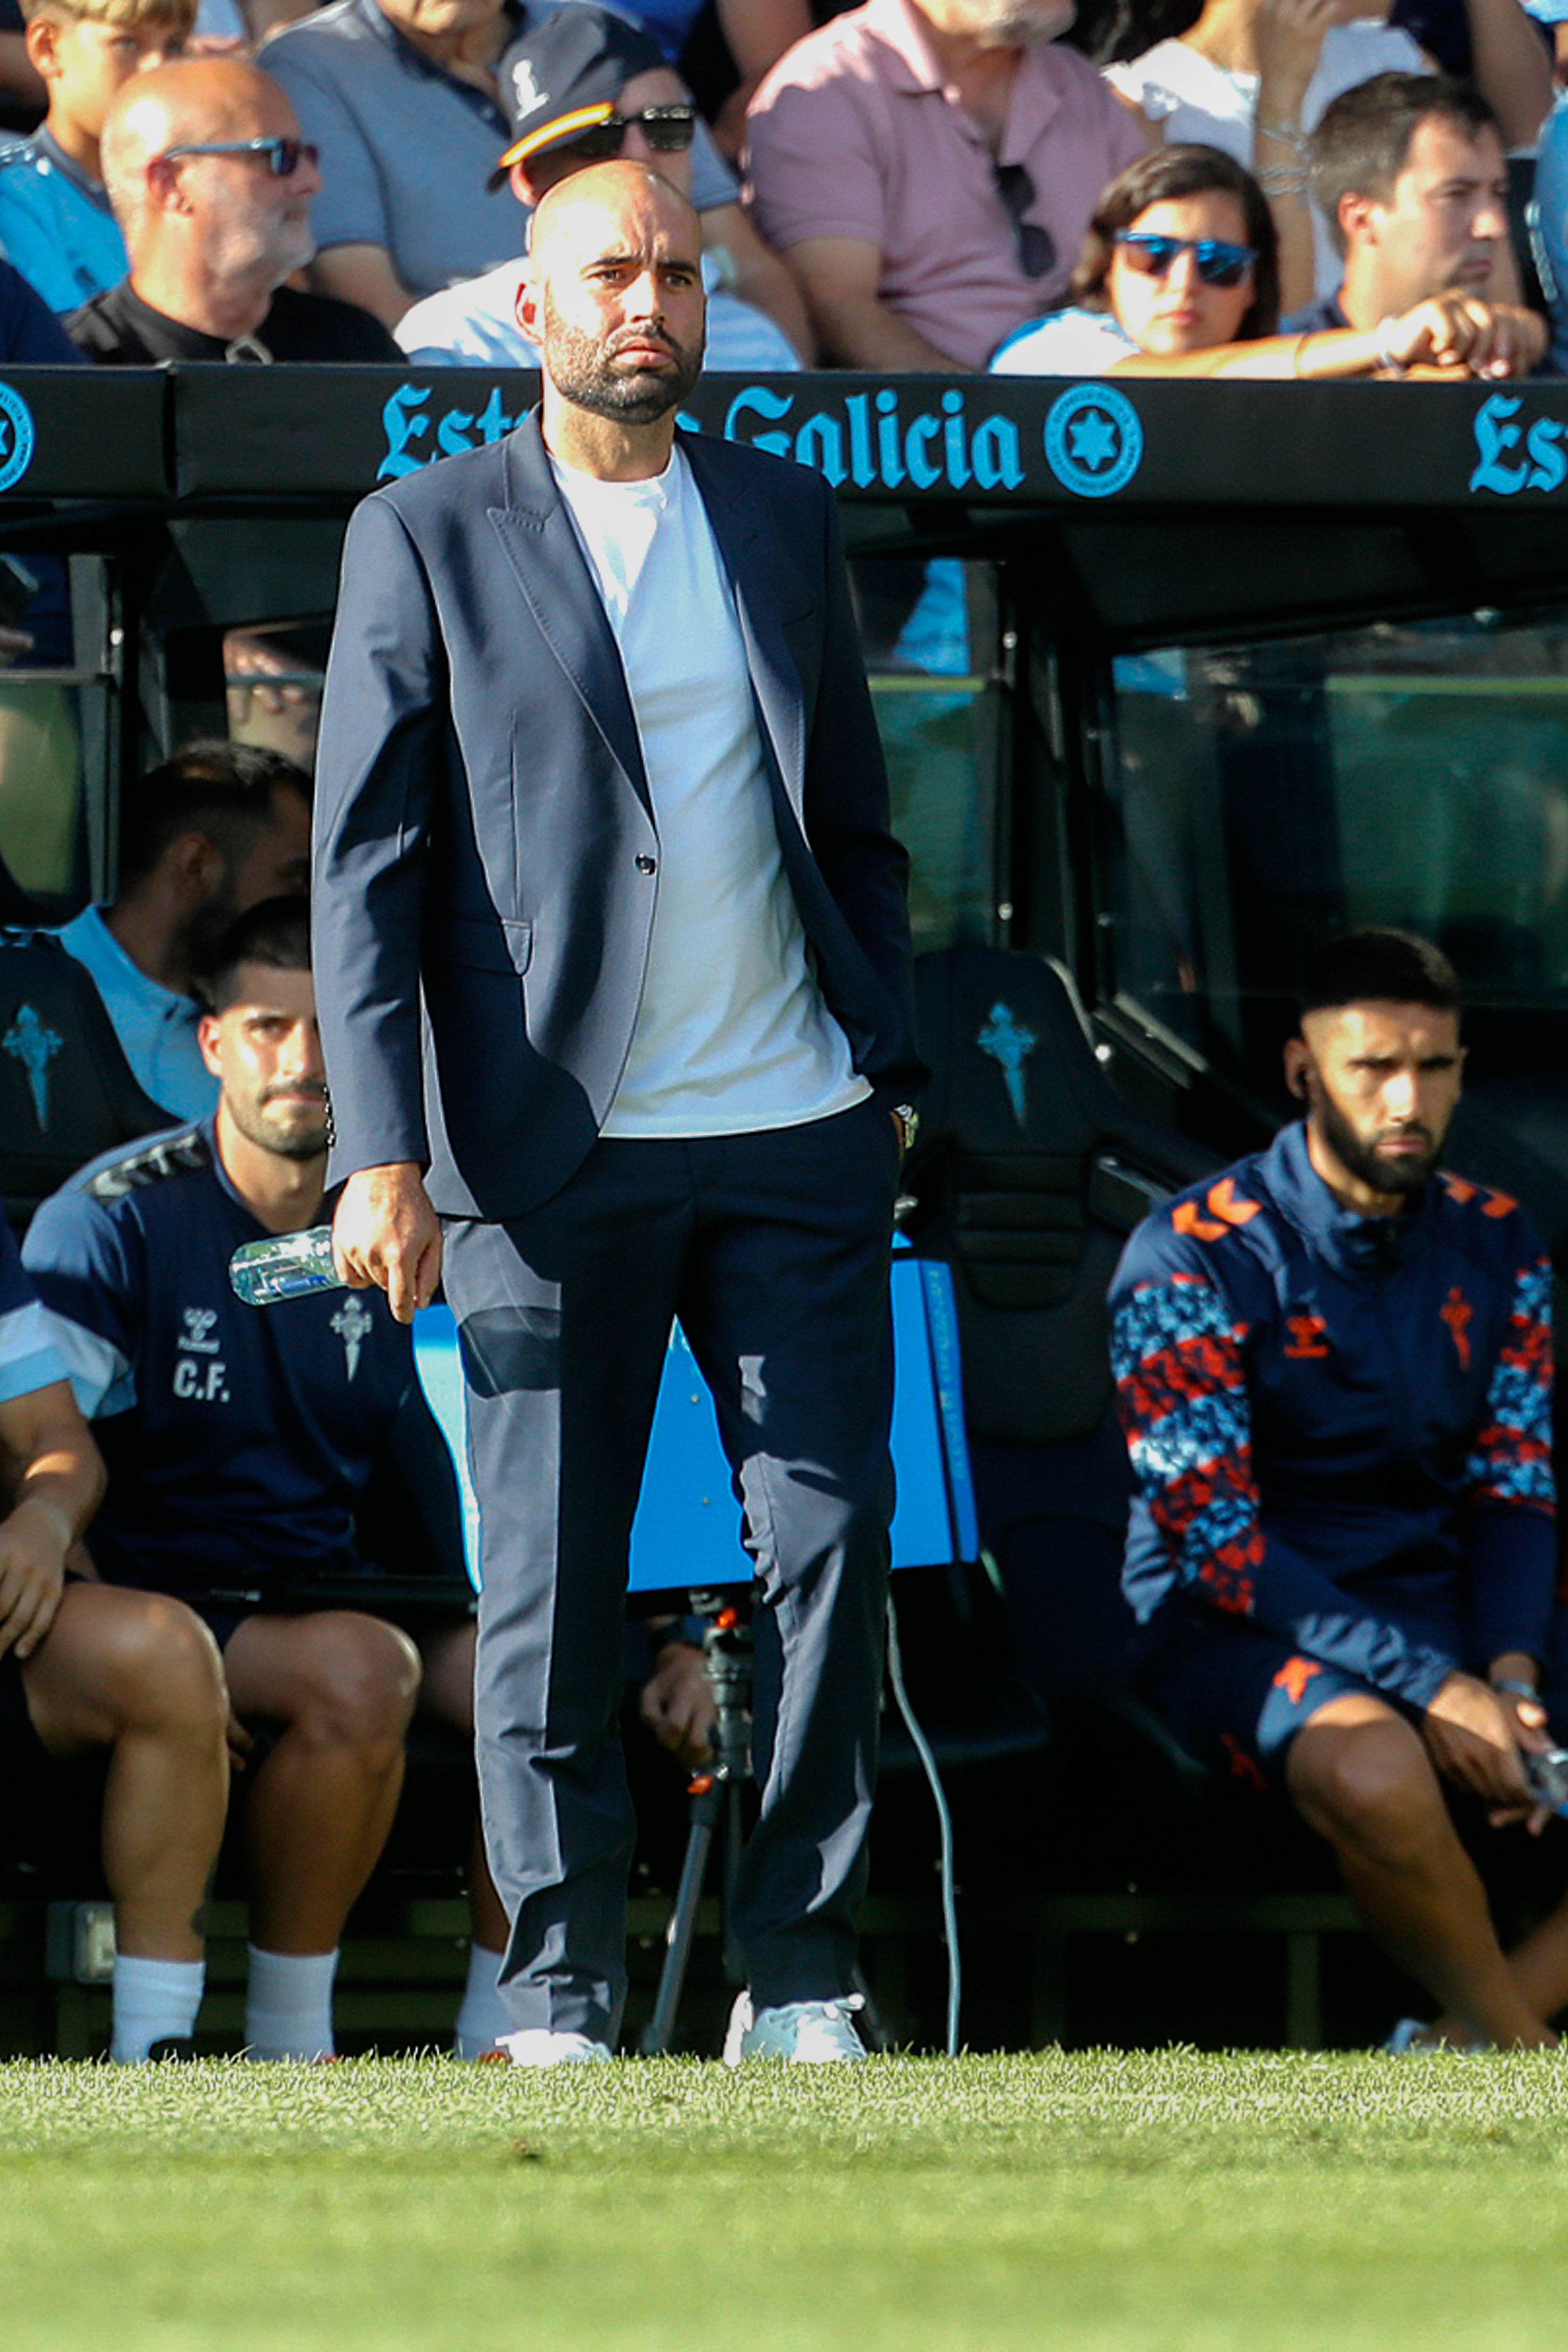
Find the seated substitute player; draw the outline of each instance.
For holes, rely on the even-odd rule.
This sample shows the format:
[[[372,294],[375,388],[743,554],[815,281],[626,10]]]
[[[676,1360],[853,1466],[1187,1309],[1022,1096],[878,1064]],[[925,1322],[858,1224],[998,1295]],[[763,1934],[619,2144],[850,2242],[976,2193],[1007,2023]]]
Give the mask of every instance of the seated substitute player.
[[[0,1222],[0,1449],[7,1508],[0,1526],[0,1816],[20,1832],[47,1817],[52,1768],[64,1759],[106,1750],[109,1764],[101,1820],[102,1863],[116,1912],[110,2055],[123,2063],[174,2053],[191,2035],[204,1988],[204,1904],[222,1832],[227,1793],[226,1697],[215,1643],[195,1617],[174,1601],[65,1578],[65,1560],[103,1488],[102,1467],[7,1228]]]
[[[240,1725],[267,1724],[277,1738],[246,1769],[252,1940],[245,2042],[258,2057],[312,2058],[331,2053],[331,1988],[342,1924],[385,1843],[403,1781],[405,1733],[416,1702],[470,1733],[474,1623],[462,1612],[411,1635],[375,1613],[376,1575],[353,1551],[353,1505],[416,1379],[410,1336],[379,1300],[318,1293],[257,1312],[233,1296],[228,1262],[241,1243],[309,1227],[321,1219],[327,1115],[302,898],[261,901],[237,920],[215,964],[199,1043],[220,1088],[216,1117],[97,1160],[39,1209],[24,1252],[83,1408],[96,1423],[109,1479],[89,1549],[107,1580],[181,1595],[208,1622],[222,1650],[231,1703]],[[506,1925],[475,1839],[473,1953],[458,2028],[459,2055],[488,2052],[506,2022],[495,1989]],[[363,1607],[313,1606],[311,1586],[363,1581]]]
[[[1137,1486],[1123,1580],[1137,1622],[1140,1688],[1189,1750],[1260,1786],[1277,1785],[1333,1848],[1348,1891],[1379,1938],[1443,2007],[1435,2034],[1513,2047],[1552,2044],[1549,2019],[1568,1999],[1568,1905],[1505,1959],[1480,1882],[1451,1821],[1446,1792],[1478,1801],[1496,1827],[1532,1811],[1520,1752],[1545,1745],[1538,1688],[1555,1582],[1549,1270],[1542,1244],[1512,1201],[1437,1168],[1461,1083],[1458,985],[1438,950],[1402,932],[1362,929],[1323,949],[1308,977],[1299,1034],[1286,1045],[1286,1079],[1308,1108],[1269,1148],[1152,1213],[1131,1237],[1111,1288],[1114,1368]]]

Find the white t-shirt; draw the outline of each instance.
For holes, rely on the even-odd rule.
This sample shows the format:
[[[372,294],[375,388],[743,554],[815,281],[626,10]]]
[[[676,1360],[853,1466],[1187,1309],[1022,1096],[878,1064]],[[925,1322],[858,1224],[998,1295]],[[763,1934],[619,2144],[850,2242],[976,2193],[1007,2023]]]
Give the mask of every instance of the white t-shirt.
[[[655,911],[645,982],[626,1068],[602,1130],[606,1137],[680,1137],[758,1131],[802,1124],[848,1108],[871,1091],[854,1072],[847,1037],[826,1006],[811,969],[805,932],[783,863],[747,662],[731,587],[686,458],[678,448],[660,477],[627,483],[601,482],[552,459],[552,469],[590,562],[622,660],[642,749],[658,839]]]
[[[1093,375],[1104,373],[1140,348],[1110,313],[1073,307],[1021,327],[1000,345],[990,363],[990,373],[1006,375]]]
[[[1105,68],[1107,79],[1152,121],[1163,121],[1167,143],[1196,142],[1218,147],[1252,169],[1254,125],[1259,88],[1258,74],[1226,70],[1182,39],[1162,41],[1136,60]],[[1313,129],[1329,103],[1342,92],[1382,72],[1430,72],[1431,63],[1409,34],[1373,19],[1360,19],[1328,29],[1316,69],[1304,95],[1300,118],[1304,131]],[[1315,207],[1312,211],[1318,295],[1335,294],[1343,277],[1343,262]]]

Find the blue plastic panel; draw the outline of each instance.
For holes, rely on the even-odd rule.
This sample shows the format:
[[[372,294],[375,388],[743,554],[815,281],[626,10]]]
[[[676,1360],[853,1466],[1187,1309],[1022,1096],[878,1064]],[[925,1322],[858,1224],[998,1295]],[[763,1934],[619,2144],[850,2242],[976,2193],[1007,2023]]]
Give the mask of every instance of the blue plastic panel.
[[[976,1557],[978,1539],[959,1390],[957,1342],[949,1270],[900,1252],[891,1270],[896,1373],[892,1444],[899,1495],[891,1536],[895,1569]],[[719,1441],[711,1401],[679,1324],[673,1327],[655,1418],[644,1486],[632,1536],[629,1590],[639,1591],[746,1582],[752,1571],[740,1540],[740,1513]],[[462,1492],[470,1573],[477,1579],[478,1510],[468,1476],[462,1381],[453,1319],[447,1307],[422,1311],[415,1323],[416,1360],[424,1390],[453,1454]]]

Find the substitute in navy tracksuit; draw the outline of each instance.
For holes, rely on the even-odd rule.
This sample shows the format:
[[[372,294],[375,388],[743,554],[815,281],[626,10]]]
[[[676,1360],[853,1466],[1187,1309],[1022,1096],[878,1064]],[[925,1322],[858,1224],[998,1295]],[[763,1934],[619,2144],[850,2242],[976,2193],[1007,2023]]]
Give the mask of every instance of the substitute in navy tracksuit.
[[[1496,1827],[1531,1815],[1526,1758],[1547,1743],[1542,1677],[1552,1646],[1557,1556],[1551,1456],[1552,1358],[1549,1265],[1542,1243],[1516,1202],[1437,1166],[1461,1079],[1457,982],[1436,950],[1400,932],[1363,931],[1331,945],[1318,960],[1285,1070],[1309,1110],[1268,1149],[1180,1196],[1143,1221],[1111,1285],[1114,1369],[1136,1486],[1122,1580],[1134,1617],[1138,1685],[1188,1750],[1261,1789],[1277,1784],[1334,1848],[1347,1888],[1384,1942],[1435,1994],[1442,2035],[1534,2046],[1568,1998],[1568,1904],[1506,1961],[1447,1801],[1456,1791],[1480,1801]]]
[[[1417,1714],[1456,1667],[1481,1674],[1505,1653],[1544,1658],[1556,1572],[1550,1438],[1552,1356],[1548,1260],[1528,1218],[1504,1196],[1442,1173],[1403,1216],[1364,1217],[1342,1206],[1310,1164],[1304,1125],[1292,1125],[1268,1150],[1149,1217],[1130,1242],[1113,1285],[1115,1374],[1138,1485],[1122,1580],[1136,1618],[1140,1683],[1190,1751],[1244,1773],[1277,1771],[1293,1734],[1333,1695],[1367,1688]]]

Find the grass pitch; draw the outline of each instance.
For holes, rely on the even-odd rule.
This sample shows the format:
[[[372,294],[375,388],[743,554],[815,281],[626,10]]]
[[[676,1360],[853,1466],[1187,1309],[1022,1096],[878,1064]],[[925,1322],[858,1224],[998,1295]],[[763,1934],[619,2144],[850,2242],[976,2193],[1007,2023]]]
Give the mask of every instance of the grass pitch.
[[[722,2070],[679,2059],[535,2074],[431,2060],[356,2060],[317,2071],[220,2063],[144,2070],[47,2063],[0,2066],[0,2344],[9,2352],[785,2352],[839,2345],[879,2352],[1072,2346],[1075,2352],[1260,2352],[1332,2345],[1337,2352],[1512,2352],[1568,2338],[1568,2063],[1548,2057],[1386,2059],[1176,2053],[871,2062],[862,2068]]]

